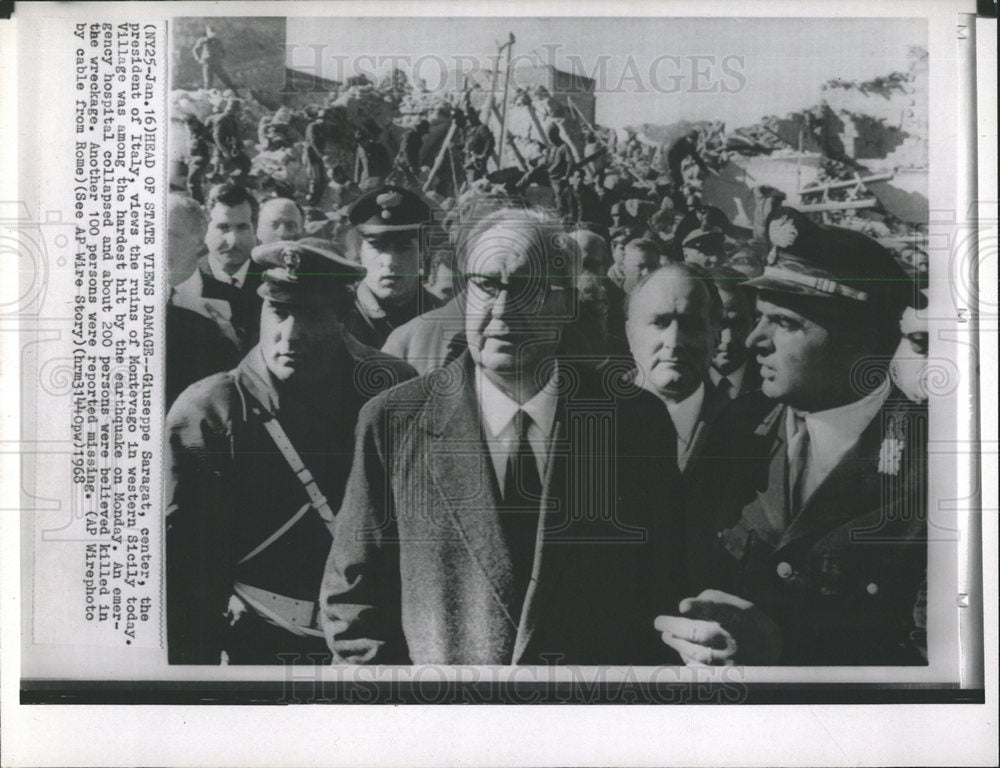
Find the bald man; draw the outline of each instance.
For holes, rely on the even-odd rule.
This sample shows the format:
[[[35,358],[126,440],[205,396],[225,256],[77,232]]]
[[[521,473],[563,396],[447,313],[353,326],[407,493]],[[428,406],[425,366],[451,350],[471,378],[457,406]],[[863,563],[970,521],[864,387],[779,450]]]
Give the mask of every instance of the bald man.
[[[303,233],[303,215],[297,203],[289,198],[277,197],[262,203],[258,216],[257,235],[260,244],[268,244],[279,241],[299,240]]]
[[[200,205],[193,199],[182,194],[171,193],[168,197],[167,277],[171,295],[167,307],[166,399],[168,407],[187,386],[211,374],[233,368],[239,360],[236,332],[227,318],[226,308],[214,303],[225,301],[196,296],[188,292],[177,292],[174,288],[189,278],[196,269],[200,257],[205,250],[204,239],[208,225]]]
[[[690,264],[669,263],[640,279],[628,297],[626,330],[630,348],[636,364],[637,384],[656,395],[665,404],[676,432],[678,467],[686,478],[704,445],[710,426],[728,399],[718,398],[716,389],[707,383],[710,365],[718,343],[722,308],[718,291],[708,273]]]

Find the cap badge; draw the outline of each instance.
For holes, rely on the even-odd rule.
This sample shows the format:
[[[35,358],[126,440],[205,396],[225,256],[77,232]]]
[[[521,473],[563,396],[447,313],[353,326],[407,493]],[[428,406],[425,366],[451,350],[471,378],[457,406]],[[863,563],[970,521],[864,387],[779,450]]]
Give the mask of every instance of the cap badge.
[[[769,227],[769,238],[774,246],[782,248],[787,248],[793,245],[798,235],[798,231],[794,223],[790,217],[783,216],[772,221]]]
[[[400,205],[403,200],[402,196],[396,192],[387,192],[381,194],[376,197],[376,203],[383,208],[394,208]]]
[[[290,277],[294,277],[301,264],[301,258],[299,253],[296,249],[290,248],[285,248],[281,254],[282,262]]]

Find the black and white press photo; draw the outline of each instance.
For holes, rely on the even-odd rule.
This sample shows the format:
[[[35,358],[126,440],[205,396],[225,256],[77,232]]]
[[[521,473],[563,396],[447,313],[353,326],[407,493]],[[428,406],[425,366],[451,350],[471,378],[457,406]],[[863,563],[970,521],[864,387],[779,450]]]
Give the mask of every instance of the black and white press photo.
[[[922,666],[927,664],[927,329],[910,319],[927,304],[928,52],[923,21],[628,19],[611,29],[599,19],[368,19],[180,18],[170,33],[167,358],[166,619],[168,658],[175,664],[281,664]]]
[[[994,710],[996,556],[994,391],[996,318],[995,79],[995,42],[962,0],[788,3],[345,2],[16,3],[10,26],[0,19],[2,158],[0,207],[0,391],[12,414],[0,420],[0,540],[4,764],[366,764],[902,764],[974,762]],[[122,741],[122,760],[92,756]]]

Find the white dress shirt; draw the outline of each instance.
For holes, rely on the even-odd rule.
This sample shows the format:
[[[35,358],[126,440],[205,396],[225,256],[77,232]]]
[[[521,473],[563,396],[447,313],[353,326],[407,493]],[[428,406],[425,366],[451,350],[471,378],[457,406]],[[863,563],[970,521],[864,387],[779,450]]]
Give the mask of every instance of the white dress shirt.
[[[687,452],[694,437],[705,396],[705,387],[703,382],[693,393],[683,400],[676,402],[665,401],[671,419],[677,434],[677,452],[679,467],[685,463],[681,459]]]
[[[883,384],[861,399],[846,405],[822,411],[803,414],[808,434],[808,452],[801,487],[801,498],[803,505],[857,441],[881,409],[890,391],[888,378]],[[790,407],[786,414],[786,438],[790,442],[795,428],[793,411]]]
[[[517,453],[518,445],[515,422],[516,413],[521,408],[530,418],[527,435],[535,457],[539,475],[544,483],[548,455],[549,441],[555,419],[558,400],[556,389],[557,369],[547,384],[526,403],[520,405],[498,387],[477,366],[475,374],[476,393],[484,426],[485,435],[499,487],[503,491],[508,458]]]
[[[221,264],[219,264],[211,253],[208,258],[208,263],[213,277],[220,282],[233,285],[238,288],[242,288],[248,273],[251,259],[247,259],[236,272],[231,275],[225,272]]]
[[[745,361],[740,367],[725,376],[730,383],[728,393],[729,399],[735,399],[741,392],[743,382],[749,361]],[[719,382],[723,378],[723,374],[717,371],[714,367],[710,367],[709,374],[711,382],[717,387]]]

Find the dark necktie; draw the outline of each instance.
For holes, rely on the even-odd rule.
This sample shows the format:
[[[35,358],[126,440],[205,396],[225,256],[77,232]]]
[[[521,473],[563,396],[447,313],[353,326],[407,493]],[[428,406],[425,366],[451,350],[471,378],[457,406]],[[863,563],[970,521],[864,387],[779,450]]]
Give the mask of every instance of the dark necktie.
[[[801,510],[803,499],[802,499],[809,449],[809,435],[804,416],[793,410],[794,430],[788,445],[788,495],[790,519],[794,519]]]
[[[517,436],[517,453],[509,455],[506,467],[500,523],[509,552],[512,566],[514,606],[519,613],[532,572],[542,491],[542,486],[534,453],[527,435],[531,419],[522,409],[515,416],[515,428]]]
[[[732,399],[732,382],[725,376],[721,377],[716,386],[717,391],[720,396],[726,399]]]

